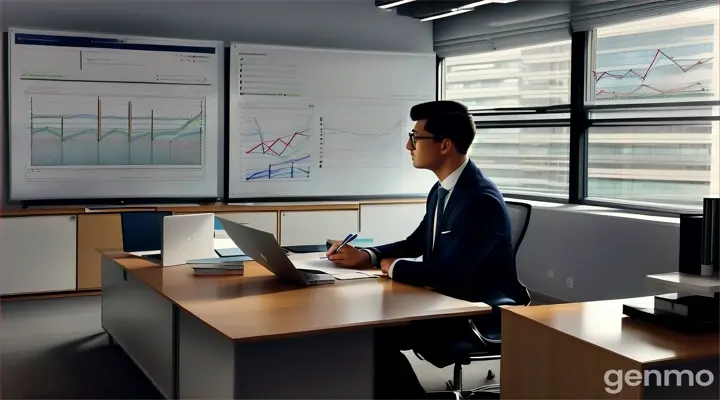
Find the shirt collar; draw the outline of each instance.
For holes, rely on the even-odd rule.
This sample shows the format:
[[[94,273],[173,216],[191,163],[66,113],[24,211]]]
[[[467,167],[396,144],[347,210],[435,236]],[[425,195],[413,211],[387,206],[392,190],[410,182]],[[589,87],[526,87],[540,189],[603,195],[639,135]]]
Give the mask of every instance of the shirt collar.
[[[442,181],[441,180],[440,184],[443,188],[449,191],[453,189],[457,182],[462,172],[468,163],[469,161],[469,157],[466,157],[465,161],[453,172]]]

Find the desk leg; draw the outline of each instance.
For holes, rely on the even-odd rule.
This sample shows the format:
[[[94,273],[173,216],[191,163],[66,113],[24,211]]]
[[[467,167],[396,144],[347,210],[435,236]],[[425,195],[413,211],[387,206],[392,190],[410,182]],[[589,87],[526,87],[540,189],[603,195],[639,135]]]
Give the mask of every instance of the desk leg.
[[[373,347],[374,337],[372,329],[328,334],[303,335],[298,337],[280,338],[234,344],[228,339],[205,325],[195,317],[181,310],[178,316],[178,361],[178,376],[179,398],[213,399],[218,398],[311,398],[315,399],[326,398],[340,399],[344,398],[367,399],[373,397]]]
[[[111,259],[103,257],[102,266],[102,298],[101,319],[103,328],[111,337],[114,343],[120,346],[166,398],[173,398],[175,385],[174,379],[173,324],[173,307],[172,303],[142,282],[137,280],[133,276]]]

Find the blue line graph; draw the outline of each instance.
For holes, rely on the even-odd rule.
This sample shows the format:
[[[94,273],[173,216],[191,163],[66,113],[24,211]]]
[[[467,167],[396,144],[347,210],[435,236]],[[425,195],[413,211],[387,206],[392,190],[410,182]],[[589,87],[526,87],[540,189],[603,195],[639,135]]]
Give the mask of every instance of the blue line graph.
[[[204,118],[204,99],[152,98],[134,99],[115,97],[68,96],[55,95],[35,95],[29,97],[29,125],[31,137],[31,166],[89,166],[93,165],[116,166],[167,166],[171,165],[196,166],[202,165]]]
[[[311,155],[306,155],[302,157],[283,161],[273,164],[269,164],[267,168],[259,170],[246,170],[246,180],[271,179],[277,179],[282,178],[286,179],[301,178],[309,178],[310,174],[310,169]]]

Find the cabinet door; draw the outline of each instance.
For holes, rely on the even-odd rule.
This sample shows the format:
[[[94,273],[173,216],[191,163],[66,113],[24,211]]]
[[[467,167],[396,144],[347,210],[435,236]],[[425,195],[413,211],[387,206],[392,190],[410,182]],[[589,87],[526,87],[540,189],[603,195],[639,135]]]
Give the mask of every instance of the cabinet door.
[[[225,218],[237,223],[243,224],[249,227],[271,233],[277,238],[277,212],[241,212],[239,213],[216,213],[216,216]]]
[[[334,239],[341,240],[349,233],[354,233],[358,231],[358,210],[340,210],[338,211],[293,211],[281,212],[281,222],[280,227],[281,241],[281,245],[285,246],[298,245],[312,245],[325,244],[327,239]]]
[[[120,214],[113,213],[111,214],[86,214],[78,216],[77,272],[77,282],[78,290],[99,289],[101,285],[101,256],[96,249],[123,249],[123,244]]]
[[[393,204],[361,205],[360,218],[360,228],[363,236],[373,238],[373,245],[381,245],[405,239],[419,226],[425,214],[426,206],[423,202],[423,204]]]
[[[76,217],[72,216],[53,216],[0,218],[0,295],[76,290]]]

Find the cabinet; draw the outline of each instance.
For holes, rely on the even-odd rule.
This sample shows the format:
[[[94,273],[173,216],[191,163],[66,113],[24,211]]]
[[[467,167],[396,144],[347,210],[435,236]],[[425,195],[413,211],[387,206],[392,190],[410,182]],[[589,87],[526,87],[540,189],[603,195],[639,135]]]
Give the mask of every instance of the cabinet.
[[[16,217],[0,218],[0,295],[65,291],[76,290],[76,216],[59,216]]]
[[[359,224],[359,214],[357,210],[339,210],[335,211],[285,211],[281,212],[280,231],[280,244],[283,246],[302,245],[313,245],[324,244],[328,238],[334,238],[341,240],[349,233],[354,232],[358,232]]]
[[[245,212],[233,213],[215,213],[216,217],[222,217],[237,223],[243,224],[246,226],[273,234],[277,239],[278,235],[278,219],[277,212]]]
[[[405,239],[419,226],[425,214],[426,206],[424,203],[418,204],[393,204],[361,205],[360,214],[360,230],[364,236],[373,238],[373,245],[381,245]]]
[[[84,290],[99,289],[101,285],[101,257],[96,249],[123,249],[123,243],[120,213],[112,213],[110,214],[84,214],[78,216],[77,255],[77,290]]]

